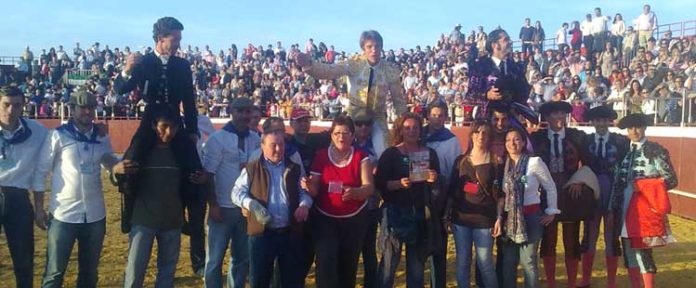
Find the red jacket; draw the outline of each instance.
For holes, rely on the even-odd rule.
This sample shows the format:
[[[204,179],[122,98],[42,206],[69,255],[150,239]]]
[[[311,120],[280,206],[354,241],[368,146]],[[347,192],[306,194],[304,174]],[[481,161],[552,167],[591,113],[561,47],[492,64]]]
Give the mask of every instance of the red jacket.
[[[635,179],[635,189],[626,213],[625,223],[627,231],[628,238],[632,239],[631,243],[634,248],[646,248],[660,246],[664,246],[667,242],[660,240],[666,238],[668,234],[667,214],[671,212],[671,208],[664,179],[660,178]]]

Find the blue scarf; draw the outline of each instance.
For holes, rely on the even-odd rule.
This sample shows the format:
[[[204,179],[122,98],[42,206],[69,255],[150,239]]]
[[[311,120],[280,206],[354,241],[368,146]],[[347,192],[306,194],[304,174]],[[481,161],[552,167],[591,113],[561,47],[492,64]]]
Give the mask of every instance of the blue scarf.
[[[437,130],[433,133],[428,135],[426,139],[427,144],[428,143],[433,142],[440,142],[448,140],[456,136],[450,131],[450,130],[443,127],[443,128]],[[425,126],[425,131],[429,131],[429,126]]]
[[[67,134],[71,138],[76,141],[81,142],[88,144],[100,144],[100,141],[96,140],[98,135],[96,128],[93,128],[92,134],[89,137],[78,131],[75,125],[72,119],[67,123],[60,126],[55,130]]]
[[[6,151],[8,146],[13,145],[19,144],[27,140],[31,136],[32,132],[29,127],[25,119],[21,117],[19,119],[21,128],[9,139],[2,136],[0,138],[2,141],[1,153],[3,158],[6,158]]]
[[[294,143],[290,141],[286,141],[285,146],[285,157],[288,158],[294,154],[298,152],[298,148]]]
[[[250,130],[248,129],[242,131],[238,131],[232,122],[231,120],[230,122],[226,123],[224,127],[223,128],[224,130],[234,134],[239,138],[239,141],[241,141],[248,136],[249,136],[250,132]]]
[[[376,156],[374,150],[374,146],[371,138],[370,138],[365,142],[366,143],[362,145],[357,142],[357,140],[355,141],[353,146],[367,153],[371,156]]]

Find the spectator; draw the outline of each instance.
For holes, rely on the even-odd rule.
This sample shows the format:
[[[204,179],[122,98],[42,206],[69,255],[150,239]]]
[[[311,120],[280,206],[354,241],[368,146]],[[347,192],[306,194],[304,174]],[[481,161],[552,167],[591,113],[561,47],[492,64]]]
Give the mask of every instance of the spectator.
[[[586,52],[586,55],[591,55],[594,47],[593,36],[593,22],[591,14],[586,14],[585,19],[580,26],[580,29],[582,33],[582,42]]]
[[[525,17],[524,24],[520,30],[519,38],[522,43],[522,53],[526,53],[528,55],[532,55],[532,50],[534,43],[534,33],[536,32],[535,28],[531,26],[531,20]]]
[[[563,53],[568,45],[569,41],[568,43],[567,35],[569,34],[568,29],[568,23],[563,23],[556,33],[556,41],[557,47],[560,53]]]
[[[538,51],[543,51],[544,49],[545,32],[541,25],[540,21],[536,21],[535,24],[533,36],[532,35],[533,48],[540,50]]]
[[[651,11],[651,5],[645,4],[642,12],[633,22],[638,32],[638,41],[640,47],[646,47],[648,41],[652,36],[654,30],[657,29],[657,18],[654,12]]]

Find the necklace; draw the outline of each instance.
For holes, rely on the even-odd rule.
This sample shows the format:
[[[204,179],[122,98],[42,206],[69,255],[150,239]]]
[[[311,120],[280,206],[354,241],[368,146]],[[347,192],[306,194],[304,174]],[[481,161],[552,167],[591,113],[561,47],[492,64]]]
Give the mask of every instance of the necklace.
[[[350,154],[351,156],[352,149],[345,152],[341,154],[336,148],[335,146],[331,145],[329,150],[331,158],[338,164],[338,163],[342,163],[349,158]]]

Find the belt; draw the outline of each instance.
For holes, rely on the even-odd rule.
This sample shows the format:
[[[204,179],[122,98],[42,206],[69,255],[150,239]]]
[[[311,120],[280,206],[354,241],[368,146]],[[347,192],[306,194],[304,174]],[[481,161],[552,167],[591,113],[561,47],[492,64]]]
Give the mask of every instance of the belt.
[[[277,228],[266,228],[264,231],[264,235],[276,235],[285,234],[290,232],[290,226],[285,226],[287,227]]]
[[[535,214],[541,212],[541,205],[539,204],[534,204],[530,205],[527,205],[523,207],[523,212],[524,216],[527,216]]]
[[[5,193],[17,193],[28,192],[28,190],[26,189],[13,187],[5,186],[0,186],[0,192]]]

